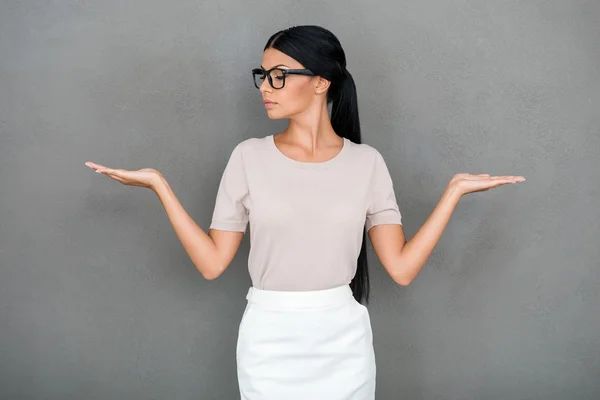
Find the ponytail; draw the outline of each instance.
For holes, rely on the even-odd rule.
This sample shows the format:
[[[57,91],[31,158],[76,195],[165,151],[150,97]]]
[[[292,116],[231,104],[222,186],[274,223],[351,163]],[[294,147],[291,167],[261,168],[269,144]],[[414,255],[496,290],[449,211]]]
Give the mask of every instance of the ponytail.
[[[317,75],[328,79],[331,83],[327,93],[327,106],[332,102],[331,115],[331,123],[335,133],[357,144],[362,143],[357,100],[357,92],[353,78],[346,68],[346,57],[338,38],[325,28],[314,25],[299,25],[277,32],[268,39],[264,49],[273,48],[289,56]],[[363,229],[362,245],[357,261],[357,268],[356,273],[350,284],[354,297],[359,303],[368,302],[369,292],[369,280],[366,249],[367,238],[366,225]]]
[[[343,75],[339,84],[334,86],[332,92],[333,101],[332,108],[331,123],[334,130],[338,135],[345,137],[355,143],[362,143],[358,107],[356,87],[352,76],[345,67],[342,67]],[[369,281],[368,264],[366,251],[367,235],[366,228],[363,228],[363,236],[361,248],[357,261],[357,268],[356,273],[350,284],[353,295],[357,302],[361,303],[363,302],[368,303],[370,286]]]

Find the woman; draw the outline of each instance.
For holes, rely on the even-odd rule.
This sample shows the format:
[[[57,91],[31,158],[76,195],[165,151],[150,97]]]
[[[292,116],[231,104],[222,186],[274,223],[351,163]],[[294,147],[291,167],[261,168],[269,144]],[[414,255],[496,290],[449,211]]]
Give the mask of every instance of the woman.
[[[368,301],[367,232],[377,256],[393,280],[403,286],[408,285],[420,271],[438,241],[462,195],[524,180],[524,177],[457,174],[451,180],[435,210],[411,240],[406,242],[391,178],[383,158],[377,150],[361,142],[356,90],[353,78],[346,68],[345,54],[337,38],[330,31],[318,26],[297,26],[275,33],[264,47],[261,67],[252,71],[254,83],[260,91],[269,119],[289,119],[288,128],[276,135],[246,139],[234,148],[222,176],[208,235],[196,225],[183,208],[160,173],[150,168],[133,171],[109,168],[91,162],[86,165],[124,184],[148,187],[157,193],[178,236],[195,265],[206,279],[214,279],[221,275],[233,258],[250,222],[251,246],[248,263],[252,284],[247,295],[248,302],[239,327],[237,349],[238,380],[241,399],[374,399],[376,372],[371,327],[367,308],[360,303]],[[330,102],[332,106],[330,119],[327,106]]]

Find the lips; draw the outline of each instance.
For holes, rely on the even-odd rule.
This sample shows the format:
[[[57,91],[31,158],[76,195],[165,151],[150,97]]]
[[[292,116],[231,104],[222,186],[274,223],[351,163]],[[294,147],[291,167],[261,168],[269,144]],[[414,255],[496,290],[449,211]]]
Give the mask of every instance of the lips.
[[[274,102],[269,100],[264,99],[263,102],[265,104],[278,104]]]

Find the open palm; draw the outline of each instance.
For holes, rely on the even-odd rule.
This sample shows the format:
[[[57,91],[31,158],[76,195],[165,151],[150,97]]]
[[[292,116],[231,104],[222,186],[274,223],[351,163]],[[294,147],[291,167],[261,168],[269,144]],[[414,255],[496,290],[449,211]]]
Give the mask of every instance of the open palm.
[[[145,168],[134,171],[119,169],[112,169],[96,163],[91,162],[87,162],[84,164],[99,173],[103,173],[111,178],[120,182],[125,185],[145,187],[148,188],[152,188],[161,174],[156,170],[152,168]]]
[[[524,176],[491,176],[488,174],[477,174],[459,173],[453,177],[450,183],[460,190],[462,194],[465,194],[474,192],[485,191],[502,185],[516,183],[525,181]]]

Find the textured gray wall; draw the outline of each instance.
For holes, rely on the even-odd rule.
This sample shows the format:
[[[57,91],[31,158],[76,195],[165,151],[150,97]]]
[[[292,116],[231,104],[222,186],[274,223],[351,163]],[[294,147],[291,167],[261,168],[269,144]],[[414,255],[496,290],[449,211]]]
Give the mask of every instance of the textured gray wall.
[[[195,269],[178,240],[157,197],[147,189],[124,186],[83,166],[89,160],[117,168],[155,167],[166,176],[185,208],[204,230],[208,228],[220,176],[232,148],[243,139],[278,132],[286,121],[269,121],[248,72],[261,62],[262,48],[271,33],[291,25],[313,23],[327,27],[339,37],[348,55],[348,67],[357,82],[364,141],[381,150],[391,170],[408,239],[415,233],[433,209],[450,177],[457,172],[525,175],[527,182],[464,196],[426,267],[408,288],[395,286],[369,248],[373,280],[371,313],[378,366],[378,399],[600,399],[600,220],[598,208],[600,191],[600,3],[595,0],[472,1],[416,0],[366,2],[267,1],[13,1],[0,2],[0,399],[236,399],[235,342],[249,281],[246,269],[248,235],[230,268],[217,281],[205,281]]]

